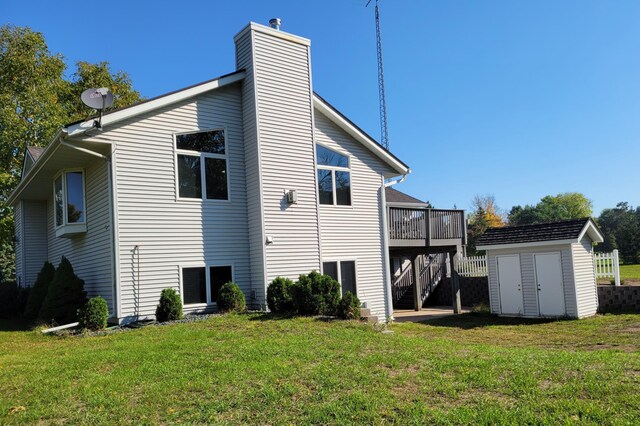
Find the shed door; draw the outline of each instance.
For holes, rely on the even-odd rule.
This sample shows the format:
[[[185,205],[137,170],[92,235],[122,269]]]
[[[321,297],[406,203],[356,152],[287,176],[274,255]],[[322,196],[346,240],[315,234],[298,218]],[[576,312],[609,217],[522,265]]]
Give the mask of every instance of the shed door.
[[[520,259],[519,255],[505,255],[503,256],[497,256],[498,274],[498,280],[501,309],[501,314],[508,314],[521,315],[523,311],[522,283],[520,265]]]
[[[535,254],[534,259],[540,316],[564,316],[566,312],[565,305],[563,281],[560,253],[546,253],[544,254]]]

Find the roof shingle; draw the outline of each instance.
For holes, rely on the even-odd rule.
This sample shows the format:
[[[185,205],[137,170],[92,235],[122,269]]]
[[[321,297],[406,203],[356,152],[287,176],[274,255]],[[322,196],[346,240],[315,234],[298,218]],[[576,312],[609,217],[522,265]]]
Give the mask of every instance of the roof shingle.
[[[27,146],[27,149],[34,161],[37,161],[43,152],[44,152],[45,148],[41,147],[31,146]]]
[[[385,187],[385,194],[386,202],[397,203],[404,203],[423,204],[427,204],[427,203],[409,195],[390,187]]]
[[[574,239],[579,237],[586,224],[592,220],[589,218],[582,218],[564,221],[504,227],[498,228],[490,228],[481,236],[477,242],[477,246],[487,246],[549,241]]]

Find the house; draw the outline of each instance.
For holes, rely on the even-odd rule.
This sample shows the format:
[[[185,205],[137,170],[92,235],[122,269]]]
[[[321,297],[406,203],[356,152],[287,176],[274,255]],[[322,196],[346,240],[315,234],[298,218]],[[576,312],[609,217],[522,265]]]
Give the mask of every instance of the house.
[[[309,40],[252,22],[235,36],[236,72],[102,115],[99,128],[93,118],[64,126],[44,150],[28,149],[21,181],[8,200],[15,209],[17,279],[21,285],[30,286],[46,259],[57,265],[64,254],[84,281],[88,295],[102,295],[108,302],[112,322],[123,322],[153,316],[162,289],[173,286],[182,296],[185,313],[213,310],[220,285],[232,279],[245,293],[249,307],[265,308],[266,287],[277,276],[293,278],[316,269],[336,277],[344,291],[354,291],[372,313],[382,319],[393,315],[387,220],[386,188],[405,178],[411,169],[312,90]]]
[[[507,316],[543,317],[561,317],[580,318],[595,315],[598,308],[598,298],[593,259],[593,243],[599,243],[604,241],[602,233],[591,218],[583,218],[563,221],[496,228],[489,228],[480,238],[477,243],[477,249],[487,251],[487,260],[491,313]]]

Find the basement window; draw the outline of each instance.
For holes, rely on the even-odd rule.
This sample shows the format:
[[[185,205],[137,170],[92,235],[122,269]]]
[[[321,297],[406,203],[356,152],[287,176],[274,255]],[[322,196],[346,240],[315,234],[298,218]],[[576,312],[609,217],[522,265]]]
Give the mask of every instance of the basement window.
[[[342,295],[343,295],[348,291],[355,295],[356,295],[356,268],[355,261],[345,260],[340,261],[335,261],[323,262],[323,274],[329,275],[340,284]]]
[[[61,172],[54,180],[53,186],[54,194],[54,220],[57,237],[69,237],[77,234],[86,232],[86,222],[84,178],[84,172],[81,170],[70,170]]]
[[[351,187],[350,176],[349,157],[318,144],[316,148],[317,175],[318,181],[318,192],[320,204],[331,205],[340,205],[351,206]]]
[[[181,292],[184,305],[209,305],[215,303],[218,297],[220,289],[224,284],[233,280],[232,266],[215,266],[203,267],[182,267],[182,290]]]
[[[225,134],[223,129],[175,135],[177,172],[178,180],[177,186],[178,198],[185,199],[228,200],[228,158],[226,149]]]

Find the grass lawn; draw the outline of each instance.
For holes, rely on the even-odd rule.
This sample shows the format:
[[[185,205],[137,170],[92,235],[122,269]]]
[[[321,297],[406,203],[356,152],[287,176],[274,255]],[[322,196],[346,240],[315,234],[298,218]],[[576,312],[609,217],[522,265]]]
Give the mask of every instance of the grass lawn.
[[[607,315],[579,321],[557,321],[547,322],[503,319],[468,314],[419,324],[405,323],[392,325],[393,334],[383,334],[364,324],[353,322],[327,322],[306,318],[280,320],[261,315],[222,316],[195,323],[153,327],[105,336],[77,338],[48,337],[32,331],[0,331],[0,424],[36,423],[147,424],[155,423],[350,424],[407,423],[411,424],[538,423],[637,424],[640,420],[640,315]]]
[[[620,265],[620,277],[622,281],[629,279],[640,281],[640,265],[636,264],[637,265]]]

